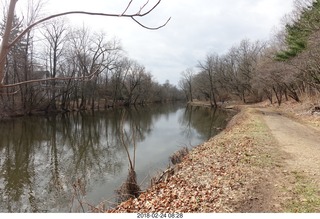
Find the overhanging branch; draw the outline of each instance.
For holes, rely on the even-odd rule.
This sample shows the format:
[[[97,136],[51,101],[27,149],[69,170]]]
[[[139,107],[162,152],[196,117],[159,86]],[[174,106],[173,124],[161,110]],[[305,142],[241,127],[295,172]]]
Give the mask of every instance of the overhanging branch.
[[[135,17],[131,17],[137,24],[144,28],[151,30],[156,30],[161,28],[167,25],[168,22],[170,21],[171,17],[169,18],[168,19],[164,24],[156,27],[149,27],[142,24],[142,23],[135,19]]]
[[[160,4],[161,0],[160,0],[149,10],[144,13],[141,13],[141,10],[145,7],[148,2],[140,9],[140,11],[134,14],[125,14],[132,2],[132,0],[128,3],[126,10],[121,14],[105,13],[97,12],[77,11],[71,11],[55,14],[44,18],[37,21],[30,25],[23,31],[8,45],[8,49],[9,49],[16,43],[27,33],[33,28],[41,23],[52,19],[58,17],[75,14],[81,14],[95,16],[117,17],[131,18],[138,24],[142,27],[151,30],[155,30],[159,29],[163,27],[170,21],[171,17],[167,19],[167,21],[162,25],[155,27],[149,27],[136,20],[135,17],[143,17],[147,15],[151,12]]]
[[[73,77],[59,77],[51,78],[39,79],[29,80],[12,84],[4,85],[0,85],[0,88],[9,88],[18,86],[27,84],[36,83],[47,81],[52,81],[61,80],[59,81],[66,80],[90,80],[94,78],[98,73],[98,70],[87,76]]]
[[[17,86],[24,84],[53,80],[68,80],[72,79],[76,80],[79,79],[83,79],[83,77],[79,78],[69,78],[71,77],[63,78],[55,78],[32,80],[26,81],[18,83],[5,85],[3,83],[4,77],[5,60],[8,53],[13,46],[25,35],[33,28],[38,25],[44,22],[57,17],[75,14],[80,14],[96,16],[119,17],[130,18],[139,25],[144,28],[151,30],[155,30],[159,29],[163,27],[170,21],[171,17],[162,25],[155,27],[149,27],[143,24],[136,19],[136,17],[144,17],[150,13],[160,4],[161,0],[158,0],[150,9],[145,12],[142,12],[149,3],[149,0],[141,7],[137,13],[131,14],[126,14],[131,5],[134,0],[130,0],[125,9],[121,14],[103,13],[92,12],[82,11],[72,11],[55,14],[44,18],[37,21],[30,25],[24,30],[11,42],[9,42],[9,35],[12,30],[12,21],[14,14],[15,5],[18,0],[10,0],[10,9],[8,13],[7,24],[6,29],[0,48],[1,49],[0,56],[0,88],[5,88]]]

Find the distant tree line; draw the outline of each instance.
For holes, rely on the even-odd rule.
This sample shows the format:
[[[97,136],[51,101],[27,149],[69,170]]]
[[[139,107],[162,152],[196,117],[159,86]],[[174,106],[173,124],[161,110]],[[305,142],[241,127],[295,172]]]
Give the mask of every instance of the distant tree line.
[[[278,103],[279,105],[285,100],[292,99],[300,103],[302,97],[317,97],[320,93],[320,1],[303,0],[295,1],[295,10],[284,18],[284,27],[267,42],[253,42],[247,39],[241,41],[238,45],[234,46],[225,54],[221,55],[214,53],[208,54],[205,59],[198,62],[197,68],[189,68],[182,73],[179,83],[180,88],[184,91],[186,97],[189,101],[193,101],[194,99],[210,101],[213,106],[225,101],[239,99],[245,103],[252,102],[258,102],[267,99],[272,103]]]
[[[172,85],[167,81],[163,84],[159,84],[145,67],[125,54],[120,42],[115,38],[109,38],[105,32],[93,32],[87,27],[75,28],[69,26],[67,19],[57,18],[46,22],[35,30],[31,30],[20,39],[10,50],[6,60],[4,84],[15,84],[15,86],[2,87],[0,97],[1,113],[27,114],[39,112],[63,111],[107,108],[122,105],[126,106],[156,102],[164,102],[184,99],[184,96],[179,89]],[[33,8],[23,19],[15,15],[13,21],[13,28],[10,37],[10,41],[14,40],[38,15],[40,8]],[[0,34],[4,34],[6,20],[4,16],[0,26]]]

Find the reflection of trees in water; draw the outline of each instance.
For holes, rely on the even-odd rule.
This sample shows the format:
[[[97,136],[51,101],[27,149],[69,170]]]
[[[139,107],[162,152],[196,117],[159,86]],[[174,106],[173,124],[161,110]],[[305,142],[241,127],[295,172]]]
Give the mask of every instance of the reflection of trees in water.
[[[208,139],[213,136],[217,134],[227,125],[228,119],[231,115],[227,111],[221,110],[214,108],[208,108],[196,106],[189,106],[185,108],[184,113],[179,120],[180,124],[184,127],[183,133],[188,137],[192,134],[192,129],[196,129],[203,139]]]
[[[69,211],[73,190],[72,186],[79,178],[87,192],[91,190],[94,185],[119,175],[126,167],[125,157],[126,153],[119,137],[121,133],[121,116],[125,111],[124,126],[129,136],[134,130],[136,143],[144,140],[152,131],[154,122],[164,115],[177,111],[181,106],[169,105],[170,106],[156,105],[148,107],[112,110],[103,112],[85,113],[70,113],[49,117],[28,117],[0,122],[0,211],[18,212],[23,211],[31,212],[48,211]],[[200,128],[200,118],[192,114],[192,126]],[[134,144],[129,143],[128,148],[132,152]]]
[[[119,138],[122,112],[126,111],[125,123],[135,131],[136,141],[143,141],[152,130],[153,116],[163,114],[167,109],[155,106],[156,112],[149,108],[135,109],[122,109],[104,112],[86,113],[73,113],[43,118],[28,117],[2,122],[0,126],[0,201],[1,211],[19,212],[24,211],[30,212],[45,211],[64,211],[68,210],[72,189],[73,182],[80,179],[88,191],[95,182],[107,178],[112,178],[124,169],[123,157],[125,152]]]
[[[19,211],[23,208],[23,204],[19,200],[22,195],[26,194],[25,200],[29,200],[31,211],[37,211],[34,194],[32,193],[33,187],[31,180],[35,174],[33,170],[34,166],[34,162],[32,162],[32,155],[34,152],[35,148],[31,147],[29,143],[32,142],[32,138],[37,137],[37,133],[33,132],[29,135],[25,133],[28,129],[26,122],[19,123],[3,121],[0,125],[6,125],[5,129],[1,130],[0,135],[0,141],[2,141],[0,159],[0,184],[1,200],[0,206],[10,212]],[[11,129],[16,129],[21,135],[12,136]]]
[[[137,141],[140,140],[142,134],[141,131],[137,125],[136,120],[132,119],[133,120],[127,119],[132,115],[124,111],[122,115],[119,132],[120,132],[119,140],[126,152],[128,161],[129,161],[129,165],[128,174],[126,179],[120,187],[120,188],[115,190],[117,196],[116,200],[118,204],[132,197],[135,198],[139,196],[141,190],[137,182],[137,177],[135,169],[136,157],[136,153]],[[129,147],[133,147],[132,153],[130,153]]]

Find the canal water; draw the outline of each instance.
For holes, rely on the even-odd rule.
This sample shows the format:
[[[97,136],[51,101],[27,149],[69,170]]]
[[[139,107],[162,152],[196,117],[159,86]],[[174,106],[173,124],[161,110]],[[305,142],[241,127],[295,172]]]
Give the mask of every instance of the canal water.
[[[150,178],[166,168],[169,163],[169,156],[183,147],[193,147],[209,139],[225,127],[228,121],[232,116],[231,112],[200,107],[187,107],[180,104],[169,104],[167,105],[155,105],[138,108],[123,109],[89,112],[75,112],[46,117],[24,117],[0,122],[0,212],[86,212],[92,210],[91,206],[95,206],[102,203],[106,206],[111,206],[117,201],[117,191],[127,177],[129,166],[128,156],[134,164],[138,182],[143,190],[150,183]]]

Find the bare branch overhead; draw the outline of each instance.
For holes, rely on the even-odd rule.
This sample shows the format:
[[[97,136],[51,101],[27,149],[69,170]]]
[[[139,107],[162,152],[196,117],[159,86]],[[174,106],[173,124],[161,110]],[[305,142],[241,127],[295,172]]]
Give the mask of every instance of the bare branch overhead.
[[[149,3],[149,0],[141,7],[138,12],[133,14],[127,13],[133,2],[133,0],[129,1],[125,9],[122,13],[118,14],[98,12],[76,11],[70,11],[51,15],[34,22],[25,28],[13,41],[9,42],[9,36],[12,31],[12,25],[14,14],[15,7],[18,0],[10,0],[10,3],[7,18],[4,34],[1,41],[0,50],[0,87],[10,87],[19,85],[24,84],[37,82],[33,80],[29,82],[25,81],[17,84],[5,85],[3,83],[5,76],[4,71],[6,63],[6,59],[7,55],[14,45],[22,39],[22,37],[26,35],[33,28],[41,23],[58,17],[75,14],[80,14],[96,16],[117,17],[130,18],[140,26],[147,29],[152,30],[156,30],[161,28],[165,26],[169,22],[171,18],[168,18],[164,24],[154,27],[150,27],[143,24],[135,18],[140,17],[144,17],[150,13],[160,4],[161,0],[158,0],[149,10],[143,11]],[[55,77],[54,79],[44,79],[47,80],[62,80]]]
[[[8,45],[9,49],[18,41],[29,31],[34,27],[39,24],[49,20],[57,17],[75,14],[80,14],[96,16],[117,17],[131,18],[138,24],[142,27],[151,30],[156,30],[161,28],[165,26],[170,21],[171,17],[168,18],[164,24],[156,27],[149,27],[145,25],[144,26],[141,22],[137,21],[136,17],[143,17],[149,14],[150,13],[160,4],[161,0],[160,0],[149,10],[144,13],[140,12],[145,7],[148,2],[144,5],[142,7],[140,11],[138,12],[134,14],[125,14],[126,10],[127,11],[131,4],[133,0],[131,0],[128,4],[126,9],[125,9],[124,13],[120,14],[106,13],[97,12],[77,11],[72,11],[55,14],[44,18],[39,20],[35,22],[29,26],[17,37]]]

